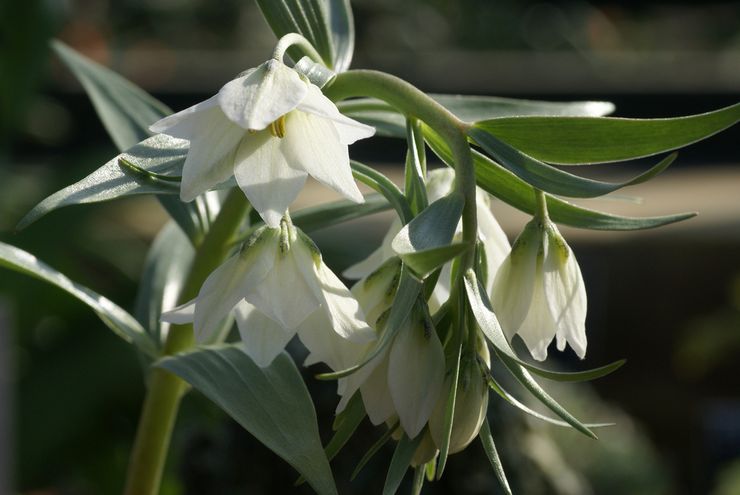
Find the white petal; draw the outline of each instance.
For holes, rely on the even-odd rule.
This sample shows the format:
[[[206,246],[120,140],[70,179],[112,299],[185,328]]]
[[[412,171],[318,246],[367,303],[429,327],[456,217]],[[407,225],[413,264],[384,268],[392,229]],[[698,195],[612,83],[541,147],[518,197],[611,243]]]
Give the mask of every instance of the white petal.
[[[261,282],[249,288],[243,296],[246,300],[287,329],[295,329],[310,315],[319,308],[322,302],[318,297],[314,285],[307,282],[303,270],[296,258],[294,249],[296,242],[293,242],[290,250],[286,252],[279,252],[276,256],[272,270]],[[299,263],[306,263],[302,258]]]
[[[415,438],[423,428],[430,416],[443,387],[445,363],[443,348],[434,330],[426,337],[423,326],[417,323],[401,328],[392,345],[389,358],[388,385],[402,427],[410,438]]]
[[[281,147],[287,161],[294,167],[303,169],[320,182],[340,193],[349,199],[361,204],[364,200],[352,176],[350,165],[347,145],[340,142],[338,134],[331,122],[323,118],[299,111],[295,111],[286,116],[286,123],[285,136],[282,140]]]
[[[243,130],[228,120],[217,107],[203,112],[204,117],[196,134],[190,142],[190,148],[184,164],[181,188],[181,199],[186,202],[193,200],[196,196],[229,179],[233,173],[233,155],[244,134]]]
[[[331,329],[343,338],[359,343],[368,342],[375,339],[375,333],[366,322],[364,315],[357,301],[349,290],[327,266],[320,260],[316,265],[309,247],[299,237],[291,247],[291,252],[295,257],[296,263],[301,270],[308,285],[312,286],[316,298],[321,302],[322,310],[328,321]]]
[[[455,174],[453,170],[449,168],[442,168],[429,171],[426,183],[427,196],[430,203],[440,199],[451,191],[454,183]]]
[[[289,68],[277,60],[271,59],[245,75],[231,81],[222,87],[218,94],[218,102],[224,114],[233,122],[244,129],[251,130],[260,130],[264,129],[280,117],[294,109],[304,98],[308,90],[308,86],[295,71]]]
[[[483,244],[486,256],[487,274],[488,276],[485,283],[486,290],[491,293],[496,274],[511,249],[508,239],[491,211],[487,201],[480,199],[488,197],[486,193],[479,194],[478,199],[477,215],[478,221],[478,235]]]
[[[250,288],[260,285],[262,280],[271,269],[275,261],[275,255],[277,248],[274,232],[266,230],[262,237],[252,246],[228,259],[208,276],[197,297],[194,315],[194,327],[196,338],[200,341],[204,341],[219,328],[219,323],[243,297]]]
[[[579,266],[572,251],[559,234],[547,236],[550,244],[544,270],[544,281],[545,293],[550,311],[556,322],[559,349],[563,351],[566,340],[582,360],[585,356],[587,344],[585,329],[585,323],[587,308],[587,300],[585,287]]]
[[[495,277],[491,294],[492,307],[501,325],[509,340],[514,336],[526,317],[532,301],[537,263],[537,256],[540,244],[541,233],[535,223],[530,222],[515,243],[514,247],[499,268]]]
[[[243,300],[236,305],[234,315],[244,347],[245,351],[259,367],[268,367],[275,357],[282,351],[293,336],[292,332],[286,332],[281,325],[262,313],[247,302]]]
[[[379,356],[379,361],[377,365],[362,384],[360,389],[365,409],[372,424],[377,425],[381,424],[395,414],[395,409],[388,384],[388,369],[389,361],[388,352],[386,351]]]
[[[163,133],[177,138],[190,140],[195,135],[203,128],[203,122],[209,120],[206,111],[218,106],[217,96],[212,97],[186,109],[161,119],[150,126],[149,131],[156,133]]]
[[[310,84],[307,92],[304,98],[296,108],[301,111],[331,120],[339,136],[340,143],[348,145],[358,140],[370,137],[376,133],[373,127],[363,124],[340,113],[335,104],[325,96],[317,86]]]
[[[392,258],[380,267],[363,279],[359,281],[352,287],[351,291],[353,295],[357,300],[366,316],[365,320],[372,326],[375,326],[379,316],[391,306],[397,285],[401,267],[401,261],[397,258]]]
[[[184,304],[176,307],[168,311],[162,313],[161,316],[160,321],[179,325],[193,322],[196,298]]]
[[[278,227],[283,216],[304,185],[307,175],[305,171],[293,168],[289,165],[281,151],[281,138],[273,137],[267,130],[246,135],[239,146],[235,158],[236,165],[233,170],[237,182],[253,206],[260,214],[266,224],[272,227]]]
[[[531,303],[525,319],[517,330],[517,334],[523,339],[534,359],[541,361],[545,360],[547,356],[547,348],[555,336],[556,332],[556,324],[552,314],[546,297],[542,269],[539,268],[535,278]]]
[[[428,302],[430,311],[433,313],[440,309],[441,307],[449,298],[451,290],[451,269],[452,263],[448,262],[443,266],[436,284]]]

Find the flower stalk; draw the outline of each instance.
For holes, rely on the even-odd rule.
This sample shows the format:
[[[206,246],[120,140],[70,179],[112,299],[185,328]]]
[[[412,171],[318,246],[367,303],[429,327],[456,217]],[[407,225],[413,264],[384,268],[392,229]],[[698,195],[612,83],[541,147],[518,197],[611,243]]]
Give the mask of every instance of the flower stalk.
[[[163,369],[155,367],[151,371],[149,382],[131,454],[124,491],[124,495],[154,495],[158,493],[172,433],[182,397],[189,387],[183,380]],[[233,189],[224,202],[220,212],[198,249],[187,279],[179,298],[181,303],[189,300],[196,296],[203,282],[210,272],[226,258],[232,237],[236,234],[250,208],[241,190]],[[194,339],[192,324],[171,329],[166,339],[161,357],[175,354],[193,347]]]

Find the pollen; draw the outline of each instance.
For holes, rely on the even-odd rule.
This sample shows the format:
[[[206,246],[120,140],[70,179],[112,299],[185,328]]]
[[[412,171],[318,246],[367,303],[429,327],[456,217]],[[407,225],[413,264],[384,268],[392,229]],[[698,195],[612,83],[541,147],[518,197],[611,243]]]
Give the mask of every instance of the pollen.
[[[270,133],[274,136],[282,139],[285,135],[285,114],[276,120],[271,123],[269,127]]]

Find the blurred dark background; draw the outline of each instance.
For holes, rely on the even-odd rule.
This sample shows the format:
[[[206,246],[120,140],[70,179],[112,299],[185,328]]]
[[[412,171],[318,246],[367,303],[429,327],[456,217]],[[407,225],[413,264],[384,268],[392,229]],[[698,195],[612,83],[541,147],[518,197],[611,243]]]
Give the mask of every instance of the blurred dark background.
[[[615,212],[643,215],[699,210],[703,215],[684,224],[642,233],[596,233],[564,229],[584,271],[589,297],[589,356],[582,364],[569,353],[552,352],[554,364],[575,370],[627,357],[625,368],[588,386],[549,387],[555,396],[586,420],[617,422],[595,442],[530,420],[492,396],[489,418],[514,489],[525,494],[740,494],[740,159],[737,127],[686,149],[665,176],[610,199],[584,204]],[[14,224],[38,201],[100,166],[116,152],[78,83],[51,55],[47,41],[54,36],[124,75],[178,111],[211,95],[228,79],[268,57],[275,40],[253,2],[190,0],[1,0],[0,5],[0,239],[27,250],[66,274],[130,309],[148,244],[166,218],[155,200],[144,198],[59,210],[19,233]],[[679,2],[600,1],[557,3],[505,0],[421,1],[353,0],[357,33],[354,66],[392,71],[427,91],[563,100],[601,99],[615,102],[618,117],[668,117],[711,110],[740,101],[740,2]],[[0,493],[96,494],[119,493],[144,389],[140,359],[101,325],[93,314],[65,293],[3,269],[0,273]],[[191,393],[183,404],[163,488],[165,494],[290,492],[295,473],[203,398]],[[343,229],[328,229],[315,235],[327,260],[337,271],[368,253],[383,234],[389,217],[379,216]],[[475,443],[464,453],[452,457],[444,481],[427,486],[429,493],[499,493],[482,449]],[[378,433],[364,424],[361,433],[334,463],[341,493],[379,493],[391,451],[387,448],[350,484],[348,474]],[[381,139],[353,146],[353,157],[379,165],[399,166],[404,153],[402,143]],[[333,386],[314,382],[307,373],[324,433],[328,433],[335,400]],[[494,209],[512,240],[525,218],[498,202]],[[593,173],[610,177],[634,170],[635,165],[599,166]],[[350,238],[357,244],[351,257],[337,247]]]

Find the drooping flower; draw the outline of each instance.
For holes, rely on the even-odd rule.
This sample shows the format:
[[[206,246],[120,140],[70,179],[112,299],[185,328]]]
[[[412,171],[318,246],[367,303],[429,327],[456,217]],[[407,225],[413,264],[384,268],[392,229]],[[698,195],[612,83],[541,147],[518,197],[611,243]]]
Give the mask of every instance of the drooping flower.
[[[348,144],[374,135],[374,129],[342,115],[318,87],[278,60],[272,59],[225,84],[215,96],[153,124],[149,130],[190,141],[190,147],[183,169],[180,196],[183,201],[190,201],[200,194],[234,177],[249,200],[269,226],[277,227],[285,211],[299,193],[308,175],[355,202],[363,203],[363,197],[353,179],[349,165]]]
[[[485,280],[485,288],[490,293],[495,275],[499,267],[510,250],[509,241],[491,211],[490,206],[490,197],[482,188],[477,188],[477,202],[478,236],[484,247],[487,270],[487,276]],[[391,243],[396,235],[401,229],[401,222],[396,218],[385,235],[380,247],[363,260],[343,271],[344,277],[359,279],[371,273],[389,258],[395,255],[391,247]],[[439,199],[448,194],[452,190],[455,176],[451,168],[431,170],[426,181],[427,195],[430,203]],[[451,262],[443,266],[440,276],[429,301],[430,307],[433,311],[440,307],[449,297],[451,284]],[[462,228],[461,222],[457,228],[457,235],[461,234]]]
[[[280,229],[265,227],[258,230],[237,254],[228,259],[207,277],[196,299],[162,316],[164,320],[174,323],[193,322],[196,340],[205,341],[218,327],[220,323],[232,310],[247,352],[259,366],[268,366],[296,332],[312,354],[328,359],[338,353],[332,337],[357,343],[367,343],[375,338],[374,331],[365,323],[363,312],[350,292],[323,262],[317,248],[304,234],[284,220]]]
[[[587,307],[586,293],[581,271],[573,253],[554,224],[548,219],[535,218],[526,225],[497,274],[492,291],[492,305],[501,325],[510,341],[516,333],[522,338],[534,358],[541,361],[547,358],[547,348],[553,339],[557,339],[557,348],[563,352],[567,342],[581,359],[585,357],[587,342],[585,331],[585,322]]]

